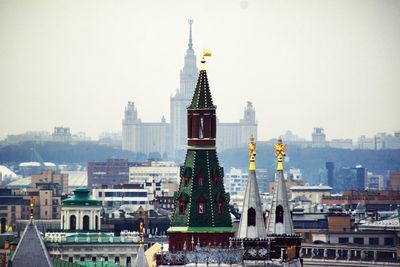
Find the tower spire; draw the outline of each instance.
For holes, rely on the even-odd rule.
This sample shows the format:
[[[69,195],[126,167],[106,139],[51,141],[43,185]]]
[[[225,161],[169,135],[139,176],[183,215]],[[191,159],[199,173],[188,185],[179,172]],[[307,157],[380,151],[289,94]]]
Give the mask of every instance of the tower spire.
[[[271,207],[270,214],[267,225],[267,234],[276,234],[280,235],[284,234],[291,235],[295,234],[293,226],[293,222],[291,217],[286,188],[284,176],[283,171],[283,158],[286,154],[285,152],[286,148],[286,144],[284,144],[281,138],[278,138],[278,142],[274,146],[275,152],[275,156],[277,159],[276,186],[273,195]]]
[[[255,160],[256,152],[255,153],[256,145],[252,135],[249,142],[249,154],[250,160],[249,173],[242,210],[242,214],[239,225],[238,230],[236,233],[237,238],[266,238],[266,232],[261,201],[256,176]]]
[[[188,46],[190,50],[191,48],[191,51],[193,46],[192,39],[192,25],[194,22],[194,20],[190,18],[188,21],[189,25],[189,41]]]
[[[250,137],[249,148],[249,153],[250,161],[249,170],[251,171],[255,171],[255,158],[256,154],[255,149],[256,149],[256,145],[254,141],[254,137],[252,136]]]

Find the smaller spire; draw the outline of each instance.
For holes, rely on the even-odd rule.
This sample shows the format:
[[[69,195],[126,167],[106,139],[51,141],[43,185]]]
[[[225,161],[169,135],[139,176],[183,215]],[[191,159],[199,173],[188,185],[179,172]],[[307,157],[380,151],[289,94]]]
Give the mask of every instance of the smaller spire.
[[[275,153],[275,157],[276,157],[278,161],[277,165],[277,169],[278,171],[283,170],[283,157],[287,156],[286,155],[285,151],[286,149],[286,144],[284,144],[281,137],[278,138],[278,143],[274,145]]]
[[[256,154],[255,150],[256,148],[256,144],[255,144],[253,135],[251,135],[249,145],[249,154],[250,162],[249,169],[250,171],[254,171],[256,169],[255,164],[255,158]]]
[[[35,200],[33,196],[31,196],[30,199],[30,220],[32,221],[34,217],[34,212]]]
[[[139,241],[139,245],[142,246],[143,246],[144,243],[143,238],[143,222],[140,222],[139,237],[140,238]]]
[[[188,21],[190,30],[189,35],[189,41],[188,46],[190,50],[191,48],[191,51],[193,46],[192,39],[192,25],[194,22],[194,20],[190,18]]]

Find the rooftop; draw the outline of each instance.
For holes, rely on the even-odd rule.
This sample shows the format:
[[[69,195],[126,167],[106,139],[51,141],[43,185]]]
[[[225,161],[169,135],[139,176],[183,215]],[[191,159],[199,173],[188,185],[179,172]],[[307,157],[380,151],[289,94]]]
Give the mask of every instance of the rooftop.
[[[71,197],[63,201],[62,204],[64,206],[102,206],[101,201],[96,200],[91,197],[87,188],[78,188],[73,191],[74,195]]]
[[[305,185],[303,186],[294,186],[290,187],[290,190],[293,191],[328,191],[332,190],[332,187],[325,185]]]

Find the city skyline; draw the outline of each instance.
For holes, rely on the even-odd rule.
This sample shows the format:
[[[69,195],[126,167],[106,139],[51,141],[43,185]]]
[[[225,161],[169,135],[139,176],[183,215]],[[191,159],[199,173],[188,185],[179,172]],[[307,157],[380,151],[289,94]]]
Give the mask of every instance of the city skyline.
[[[220,121],[233,122],[241,118],[245,101],[252,101],[256,110],[260,140],[274,138],[290,129],[299,136],[309,137],[313,128],[321,126],[325,128],[327,139],[348,138],[355,140],[361,135],[372,136],[379,132],[393,132],[400,129],[398,98],[400,53],[396,47],[400,46],[399,14],[400,6],[397,2],[362,1],[316,3],[311,1],[289,4],[252,1],[233,2],[229,1],[181,4],[174,11],[169,3],[159,3],[155,9],[153,4],[124,2],[114,5],[99,1],[95,9],[87,9],[92,2],[52,4],[48,1],[26,4],[20,7],[10,1],[0,3],[0,13],[4,23],[0,23],[0,41],[4,48],[0,54],[0,113],[0,138],[30,130],[51,130],[55,126],[71,127],[73,133],[83,131],[95,138],[103,131],[120,132],[124,107],[128,101],[134,101],[138,108],[138,116],[144,121],[160,122],[163,115],[169,120],[169,99],[179,86],[179,71],[182,67],[188,37],[187,18],[194,18],[193,35],[195,53],[199,61],[203,48],[209,48],[214,52],[209,64],[211,82]],[[157,20],[145,15],[149,11]]]

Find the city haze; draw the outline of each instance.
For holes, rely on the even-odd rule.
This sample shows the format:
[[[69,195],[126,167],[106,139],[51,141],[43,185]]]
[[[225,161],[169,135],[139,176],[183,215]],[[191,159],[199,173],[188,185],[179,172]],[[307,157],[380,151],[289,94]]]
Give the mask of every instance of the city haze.
[[[204,48],[212,49],[213,53],[207,64],[210,84],[220,122],[236,122],[241,118],[246,101],[252,101],[255,107],[259,128],[258,137],[263,140],[275,137],[290,128],[297,135],[309,138],[313,127],[324,126],[328,138],[355,138],[363,134],[371,136],[380,131],[393,132],[400,129],[400,74],[400,1],[260,1],[225,1],[0,1],[0,137],[31,130],[51,130],[55,126],[70,127],[72,132],[83,131],[95,138],[102,131],[120,131],[126,101],[135,101],[141,121],[160,121],[162,116],[170,119],[169,100],[179,86],[179,75],[188,42],[188,17],[194,18],[193,41],[198,61]]]

